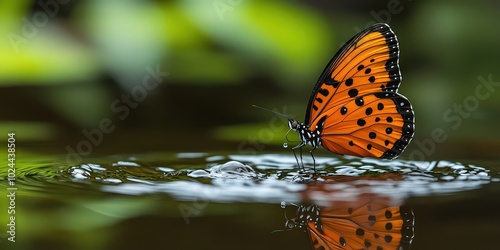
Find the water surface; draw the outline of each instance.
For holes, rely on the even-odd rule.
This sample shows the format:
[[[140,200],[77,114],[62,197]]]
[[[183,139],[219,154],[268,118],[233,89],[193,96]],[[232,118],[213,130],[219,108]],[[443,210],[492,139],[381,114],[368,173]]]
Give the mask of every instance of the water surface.
[[[56,249],[132,249],[136,248],[169,249],[311,249],[330,244],[349,246],[380,246],[386,249],[408,248],[415,249],[485,249],[496,246],[500,223],[499,208],[500,172],[497,164],[493,162],[470,163],[450,161],[421,162],[398,160],[390,161],[342,156],[316,157],[316,174],[312,169],[312,160],[305,158],[306,172],[300,171],[292,154],[235,155],[194,152],[111,156],[88,160],[75,165],[46,160],[26,164],[18,169],[16,182],[17,216],[16,247]]]

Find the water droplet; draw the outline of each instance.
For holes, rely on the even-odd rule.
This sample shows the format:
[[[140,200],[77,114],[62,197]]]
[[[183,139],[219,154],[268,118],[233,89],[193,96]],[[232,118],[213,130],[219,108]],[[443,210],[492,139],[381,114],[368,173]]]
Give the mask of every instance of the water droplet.
[[[284,142],[286,143],[283,143],[283,147],[286,148],[288,148],[288,143]]]

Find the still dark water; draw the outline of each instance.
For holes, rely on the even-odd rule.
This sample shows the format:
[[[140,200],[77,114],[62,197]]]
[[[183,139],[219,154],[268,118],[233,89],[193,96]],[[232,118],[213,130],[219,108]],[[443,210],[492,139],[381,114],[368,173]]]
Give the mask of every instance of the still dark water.
[[[19,162],[16,177],[16,243],[7,242],[8,226],[1,226],[1,249],[320,249],[325,246],[336,246],[373,249],[500,249],[500,168],[498,162],[478,161],[463,162],[445,161],[420,162],[399,160],[389,161],[338,156],[316,157],[316,176],[310,170],[305,173],[298,172],[293,154],[238,155],[206,153],[151,153],[153,154],[109,156],[70,166],[55,159],[47,159],[34,162]],[[3,224],[8,223],[7,214],[8,200],[4,195],[0,202]],[[305,157],[306,167],[312,167],[311,159]],[[0,188],[7,191],[7,181],[3,181]],[[2,172],[1,180],[7,180],[6,172]]]

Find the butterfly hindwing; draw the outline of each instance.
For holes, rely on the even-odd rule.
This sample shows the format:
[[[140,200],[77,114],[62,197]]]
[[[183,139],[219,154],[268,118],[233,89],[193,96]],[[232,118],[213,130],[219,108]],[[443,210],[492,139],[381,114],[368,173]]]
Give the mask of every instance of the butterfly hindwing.
[[[404,150],[412,138],[414,131],[414,118],[411,105],[405,97],[393,92],[379,92],[355,98],[339,107],[333,108],[324,114],[326,117],[322,134],[322,146],[329,150],[341,154],[363,156],[367,156],[390,159],[394,158]]]
[[[318,231],[310,222],[308,228],[309,226],[309,235],[314,250],[340,249],[345,249],[346,244],[343,236],[337,232],[328,230],[327,233]]]

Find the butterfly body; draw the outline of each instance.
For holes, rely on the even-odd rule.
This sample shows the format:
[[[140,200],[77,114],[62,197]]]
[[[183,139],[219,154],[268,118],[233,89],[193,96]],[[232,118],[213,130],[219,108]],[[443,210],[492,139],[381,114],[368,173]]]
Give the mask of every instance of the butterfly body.
[[[294,131],[298,132],[300,138],[303,144],[308,144],[315,148],[319,147],[321,144],[321,132],[324,125],[324,123],[316,124],[314,130],[313,130],[307,125],[301,122],[292,119],[290,120],[289,121],[289,127]]]
[[[306,111],[305,122],[303,123],[290,119],[289,124],[290,129],[298,133],[301,143],[293,148],[294,152],[307,144],[312,146],[310,153],[320,146],[334,153],[366,157],[393,159],[403,152],[413,137],[414,131],[414,116],[413,109],[407,98],[397,92],[402,79],[399,67],[399,45],[394,33],[387,24],[375,24],[355,36],[344,45],[330,61],[318,80],[312,92]]]

